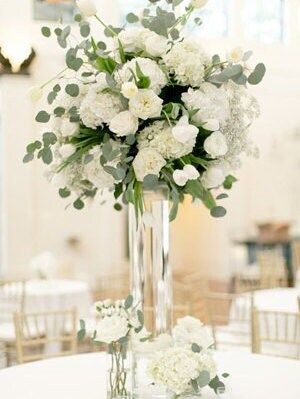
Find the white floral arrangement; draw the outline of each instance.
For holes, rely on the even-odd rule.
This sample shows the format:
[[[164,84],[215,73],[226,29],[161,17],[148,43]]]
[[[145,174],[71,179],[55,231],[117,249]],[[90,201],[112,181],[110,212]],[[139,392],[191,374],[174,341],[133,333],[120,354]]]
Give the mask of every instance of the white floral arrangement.
[[[214,217],[225,216],[226,210],[216,202],[228,196],[224,193],[213,194],[217,188],[229,189],[236,180],[232,173],[240,166],[242,154],[257,155],[257,149],[249,137],[249,128],[259,114],[258,102],[248,91],[249,84],[259,84],[265,73],[265,67],[262,62],[251,68],[248,61],[253,52],[236,48],[225,58],[215,55],[211,56],[204,48],[205,41],[196,38],[194,34],[185,37],[182,32],[194,13],[206,4],[207,0],[150,0],[140,15],[128,13],[127,21],[131,26],[114,27],[105,23],[97,13],[96,7],[91,0],[78,0],[77,4],[81,13],[75,16],[82,40],[76,40],[70,26],[42,27],[42,34],[46,37],[55,37],[59,45],[66,50],[66,68],[47,83],[32,89],[31,95],[36,101],[42,97],[46,86],[52,86],[46,98],[50,109],[39,111],[35,120],[47,126],[41,139],[28,144],[24,162],[29,162],[36,156],[49,166],[47,176],[59,189],[60,196],[64,198],[73,196],[72,202],[76,209],[82,209],[87,199],[93,198],[107,190],[114,193],[116,210],[120,210],[123,204],[134,203],[137,212],[144,212],[143,190],[153,188],[162,183],[169,187],[172,204],[170,220],[176,217],[178,205],[186,194],[202,201]],[[89,18],[95,18],[104,29],[108,42],[99,41],[91,33]],[[201,25],[201,19],[195,13],[194,24]]]
[[[217,392],[218,388],[225,387],[225,385],[217,375],[217,366],[213,357],[213,353],[214,341],[208,329],[203,325],[201,321],[190,316],[187,316],[178,320],[176,325],[173,330],[173,346],[157,353],[148,365],[148,371],[155,384],[165,387],[171,394],[173,398],[179,398],[191,395],[200,394],[202,389],[207,386]],[[223,373],[221,377],[226,378],[230,375]]]

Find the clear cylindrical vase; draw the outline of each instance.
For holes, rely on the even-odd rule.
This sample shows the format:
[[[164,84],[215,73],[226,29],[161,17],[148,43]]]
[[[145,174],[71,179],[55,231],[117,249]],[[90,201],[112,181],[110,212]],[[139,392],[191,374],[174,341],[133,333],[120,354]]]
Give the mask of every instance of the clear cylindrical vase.
[[[156,335],[164,333],[171,333],[172,328],[173,306],[172,283],[172,275],[169,262],[169,191],[167,185],[160,185],[154,190],[144,191],[144,199],[145,211],[143,215],[137,215],[134,206],[130,204],[129,209],[129,233],[131,268],[131,289],[135,303],[144,313],[145,319],[145,327]]]
[[[133,395],[133,382],[132,359],[131,352],[127,351],[125,353],[117,343],[110,346],[107,352],[107,384],[106,382],[107,389],[107,399],[132,399]]]

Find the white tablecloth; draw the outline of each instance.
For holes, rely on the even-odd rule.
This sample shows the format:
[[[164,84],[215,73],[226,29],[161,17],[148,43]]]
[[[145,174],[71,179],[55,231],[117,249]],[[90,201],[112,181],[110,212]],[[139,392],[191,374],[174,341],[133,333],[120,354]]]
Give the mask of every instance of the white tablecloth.
[[[256,307],[260,310],[272,311],[293,312],[298,312],[298,296],[300,296],[300,289],[296,288],[274,288],[276,289],[256,291],[254,297],[254,303]]]
[[[105,382],[106,378],[105,367],[105,357],[101,354],[94,353],[64,358],[58,358],[14,367],[0,371],[0,393],[1,399],[84,399],[106,399]],[[217,352],[216,357],[220,373],[228,372],[232,375],[228,380],[230,399],[300,399],[300,362],[291,360],[268,357],[257,355],[244,354],[236,352]],[[203,395],[203,399],[209,399],[216,398],[214,394],[209,390]]]
[[[26,285],[26,293],[25,312],[40,312],[71,309],[75,307],[77,309],[79,317],[87,317],[92,303],[90,291],[87,283],[81,281],[63,280],[29,280]]]

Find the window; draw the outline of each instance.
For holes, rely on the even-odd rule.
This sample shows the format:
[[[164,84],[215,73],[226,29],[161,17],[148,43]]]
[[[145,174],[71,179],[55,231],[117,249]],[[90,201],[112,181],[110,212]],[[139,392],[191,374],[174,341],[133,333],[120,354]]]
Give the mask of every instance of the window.
[[[197,28],[197,32],[200,36],[205,37],[211,38],[218,37],[223,37],[228,35],[229,25],[229,14],[230,0],[210,0],[207,4],[197,15],[202,19],[203,23],[200,27]]]
[[[265,43],[273,43],[283,40],[284,30],[283,26],[284,24],[284,0],[270,0],[266,1],[256,0],[245,0],[246,2],[244,18],[245,22],[246,36],[249,38],[258,40]]]

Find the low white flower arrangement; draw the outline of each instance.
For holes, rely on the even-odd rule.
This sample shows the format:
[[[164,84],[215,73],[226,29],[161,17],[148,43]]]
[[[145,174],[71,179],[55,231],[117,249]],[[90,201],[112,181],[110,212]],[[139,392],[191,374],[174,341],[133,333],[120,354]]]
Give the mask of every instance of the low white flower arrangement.
[[[248,86],[258,84],[265,74],[265,66],[261,63],[251,68],[248,61],[252,53],[239,48],[235,49],[225,58],[208,54],[204,47],[205,40],[198,40],[195,36],[183,37],[182,32],[194,13],[206,4],[207,0],[150,0],[139,16],[132,13],[127,14],[127,22],[133,26],[114,27],[105,23],[91,0],[78,0],[77,5],[82,13],[75,16],[82,39],[78,40],[70,26],[42,27],[42,34],[49,38],[54,37],[62,48],[66,50],[66,68],[44,85],[34,88],[30,94],[35,101],[42,96],[46,86],[50,87],[47,97],[48,108],[37,112],[36,121],[46,125],[42,138],[34,141],[27,146],[24,162],[29,162],[36,156],[49,166],[47,176],[59,189],[61,198],[73,197],[71,201],[76,209],[82,209],[88,199],[94,198],[105,190],[112,191],[116,200],[115,207],[119,211],[123,204],[134,203],[137,214],[144,211],[143,191],[163,183],[168,186],[173,205],[170,214],[171,221],[176,217],[178,205],[186,194],[202,201],[214,217],[225,216],[226,210],[217,202],[227,197],[226,193],[213,194],[215,189],[229,189],[236,180],[233,174],[240,165],[242,154],[257,155],[257,150],[249,137],[249,128],[259,114],[258,101],[248,92]],[[88,19],[92,17],[98,21],[109,39],[105,42],[97,39],[96,30],[92,35]],[[194,20],[195,25],[201,25],[201,19],[196,14]]]

